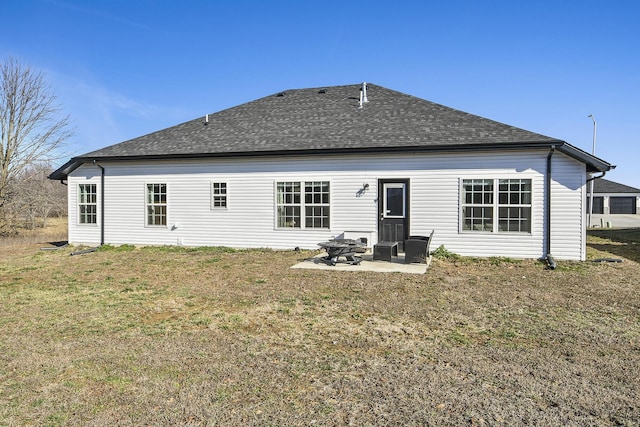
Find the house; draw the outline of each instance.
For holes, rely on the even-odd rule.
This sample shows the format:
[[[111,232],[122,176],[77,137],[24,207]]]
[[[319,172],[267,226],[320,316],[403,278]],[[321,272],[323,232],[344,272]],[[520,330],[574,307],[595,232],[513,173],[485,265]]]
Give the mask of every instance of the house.
[[[594,186],[593,197],[593,208],[591,222],[591,226],[602,227],[640,227],[640,189],[605,179],[598,179],[593,182]],[[590,184],[587,187],[587,212],[589,212],[590,194]]]
[[[317,243],[337,236],[366,238],[370,246],[381,240],[402,242],[410,235],[427,235],[435,229],[432,249],[442,245],[460,255],[538,258],[551,254],[558,259],[585,260],[586,212],[586,185],[588,176],[602,174],[615,166],[565,142],[477,116],[372,84],[358,84],[319,88],[288,90],[76,157],[51,174],[50,178],[69,184],[69,241],[74,244],[215,245],[243,248],[266,247],[277,249],[317,248]]]

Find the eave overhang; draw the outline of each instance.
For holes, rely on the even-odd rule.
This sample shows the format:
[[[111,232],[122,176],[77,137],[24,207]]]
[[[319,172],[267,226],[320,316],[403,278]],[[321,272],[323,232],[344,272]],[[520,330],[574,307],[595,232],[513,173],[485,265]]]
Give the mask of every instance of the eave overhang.
[[[276,157],[353,154],[390,154],[413,153],[474,151],[475,152],[500,151],[516,151],[536,149],[551,149],[551,147],[585,164],[588,173],[605,172],[615,168],[615,166],[603,160],[560,140],[555,141],[482,144],[463,144],[423,145],[392,147],[329,148],[324,148],[239,152],[191,153],[175,153],[140,155],[106,156],[84,156],[74,157],[51,174],[48,179],[57,180],[66,180],[69,174],[85,163],[123,161],[187,160],[191,159],[218,158]]]

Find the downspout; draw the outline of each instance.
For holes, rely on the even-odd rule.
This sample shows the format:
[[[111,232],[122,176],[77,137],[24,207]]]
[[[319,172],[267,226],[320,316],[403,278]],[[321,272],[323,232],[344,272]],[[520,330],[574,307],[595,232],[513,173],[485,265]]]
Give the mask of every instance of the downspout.
[[[93,160],[93,164],[101,169],[101,223],[101,227],[100,246],[104,246],[104,229],[105,215],[104,217],[105,209],[104,199],[105,197],[104,192],[105,184],[104,186],[105,178],[105,168],[98,164],[97,164],[96,160]]]
[[[601,179],[602,178],[606,175],[606,171],[604,171],[603,170],[602,175],[598,176],[593,176],[587,179],[586,181],[587,183],[597,179]]]
[[[556,269],[556,264],[551,254],[551,190],[552,158],[555,151],[555,147],[553,144],[547,157],[546,186],[546,194],[545,221],[547,225],[546,230],[546,238],[545,259],[550,269]]]

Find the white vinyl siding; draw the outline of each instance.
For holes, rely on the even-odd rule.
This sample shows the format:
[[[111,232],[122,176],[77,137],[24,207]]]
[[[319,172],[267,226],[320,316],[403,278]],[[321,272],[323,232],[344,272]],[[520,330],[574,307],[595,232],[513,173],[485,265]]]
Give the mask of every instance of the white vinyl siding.
[[[586,203],[586,178],[585,165],[575,160],[556,152],[552,158],[553,179],[551,185],[551,254],[558,259],[586,259],[586,216],[584,210]],[[536,204],[534,199],[534,206],[543,206]]]
[[[521,152],[474,152],[392,155],[321,155],[277,158],[209,159],[162,161],[110,162],[105,165],[105,242],[162,245],[181,244],[189,246],[269,247],[275,249],[318,249],[317,243],[354,231],[369,233],[372,245],[377,242],[379,179],[409,179],[411,197],[409,201],[410,235],[426,235],[435,230],[431,249],[443,244],[454,253],[472,256],[505,256],[517,258],[536,258],[544,256],[545,225],[544,221],[546,160],[549,150],[530,150]],[[529,233],[483,233],[461,232],[460,211],[462,204],[460,186],[463,179],[525,179],[531,181],[531,220]],[[558,259],[582,259],[584,251],[583,224],[585,165],[557,152],[553,156],[552,205],[552,254]],[[305,221],[300,228],[282,229],[277,227],[277,182],[300,182],[302,194],[305,183],[330,181],[328,224],[321,220],[322,228],[307,228]],[[168,208],[165,227],[147,227],[140,205],[146,197],[146,183],[166,183]],[[98,227],[81,227],[70,221],[69,240],[73,243],[96,243],[100,238]],[[100,182],[100,169],[88,164],[69,174],[69,185]],[[233,189],[233,201],[224,209],[212,209],[212,185],[217,181]],[[77,209],[76,192],[70,192],[70,217]],[[306,214],[306,210],[300,210],[300,221]],[[365,183],[370,185],[366,191],[361,191]]]
[[[74,171],[74,174],[68,177],[68,198],[67,202],[68,212],[68,241],[72,243],[87,244],[91,245],[100,243],[101,210],[100,203],[102,197],[100,183],[100,170],[96,167],[92,165],[83,165]],[[79,193],[79,186],[81,185],[91,184],[96,185],[97,213],[96,224],[89,225],[80,223],[80,213],[79,204],[80,200]]]

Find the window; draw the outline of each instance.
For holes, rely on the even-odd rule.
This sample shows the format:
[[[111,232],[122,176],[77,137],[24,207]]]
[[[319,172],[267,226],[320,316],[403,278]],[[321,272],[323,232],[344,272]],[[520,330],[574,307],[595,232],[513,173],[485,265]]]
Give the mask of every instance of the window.
[[[498,222],[500,231],[521,232],[525,232],[529,233],[531,229],[531,180],[527,179],[501,179],[499,182],[498,210],[499,216]]]
[[[278,182],[276,187],[277,228],[329,228],[330,212],[329,198],[330,194],[329,182],[325,181],[312,181],[308,182]]]
[[[146,189],[147,193],[146,204],[146,215],[147,219],[146,222],[148,226],[166,226],[167,222],[167,184],[147,184]]]
[[[531,232],[531,179],[464,179],[462,185],[462,230],[469,231],[502,232]],[[497,229],[493,224],[498,224]]]
[[[493,199],[494,187],[493,180],[483,179],[477,179],[473,180],[463,180],[463,193],[462,197],[463,203],[463,221],[462,230],[485,231],[493,231]]]
[[[97,188],[96,184],[79,184],[78,189],[78,202],[79,224],[97,224]]]
[[[227,208],[227,183],[221,182],[213,182],[212,185],[212,199],[211,205],[212,209]]]
[[[300,228],[301,226],[300,218],[301,214],[300,207],[301,209],[300,182],[277,182],[277,226],[280,228]]]
[[[405,218],[406,201],[405,200],[406,194],[405,183],[399,182],[394,182],[392,183],[384,183],[383,188],[384,188],[383,209],[385,213],[385,218]]]
[[[305,182],[305,224],[306,228],[329,228],[329,213],[330,209],[329,202],[329,183],[325,181],[319,182]]]

